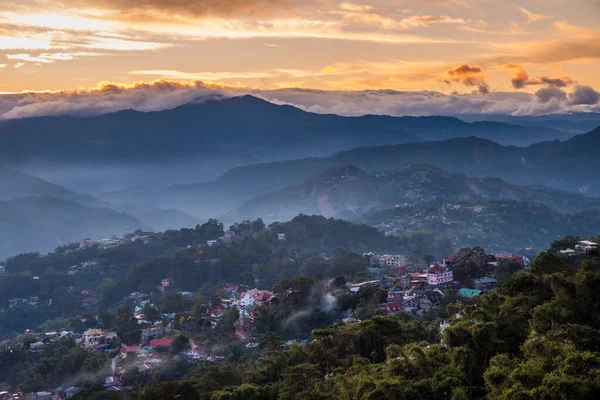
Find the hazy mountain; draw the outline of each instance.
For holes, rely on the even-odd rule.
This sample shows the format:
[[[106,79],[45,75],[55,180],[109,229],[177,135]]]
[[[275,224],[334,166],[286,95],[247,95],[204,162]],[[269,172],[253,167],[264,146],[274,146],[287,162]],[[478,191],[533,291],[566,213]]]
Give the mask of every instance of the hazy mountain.
[[[143,222],[144,226],[157,230],[162,230],[168,228],[179,228],[185,226],[193,226],[198,222],[192,217],[180,211],[133,203],[126,204],[110,203],[100,200],[90,195],[77,193],[37,177],[8,168],[0,168],[0,201],[9,201],[13,200],[16,205],[22,198],[37,197],[49,197],[78,203],[82,206],[87,206],[105,209],[109,208],[133,217]]]
[[[452,117],[396,117],[369,115],[361,117],[348,117],[310,113],[291,106],[274,104],[251,96],[197,100],[173,109],[155,112],[122,111],[97,117],[77,117],[59,116],[0,121],[0,157],[7,164],[79,191],[93,192],[118,189],[140,184],[183,183],[212,179],[235,166],[313,156],[327,156],[336,152],[363,146],[385,145],[472,136],[490,139],[503,144],[525,145],[546,140],[570,138],[571,134],[548,127],[528,127],[496,122],[482,122],[468,123]]]
[[[300,183],[316,175],[314,171],[324,171],[330,168],[347,165],[353,165],[368,172],[391,170],[407,164],[427,163],[441,168],[449,172],[464,173],[471,176],[502,178],[512,183],[528,185],[543,185],[570,191],[585,193],[592,196],[600,196],[600,158],[596,157],[600,149],[600,127],[592,131],[563,142],[545,142],[522,148],[511,146],[503,146],[485,139],[475,138],[457,138],[436,142],[414,143],[391,146],[364,147],[338,153],[330,157],[293,160],[275,163],[245,166],[234,169],[212,183],[219,189],[226,182],[228,187],[250,188],[261,188],[273,184],[275,190],[280,189],[282,181],[287,181],[288,186]]]
[[[509,123],[527,126],[532,126],[545,127],[557,129],[567,132],[571,132],[576,134],[588,132],[599,126],[600,126],[600,113],[591,113],[581,112],[577,113],[554,114],[534,116],[517,116],[502,114],[471,114],[463,114],[459,117],[466,121],[472,122],[481,121],[492,121]]]
[[[516,201],[484,200],[486,201],[459,201],[443,204],[428,203],[424,204],[415,204],[393,207],[383,207],[364,214],[357,221],[372,225],[389,234],[428,231],[447,238],[453,242],[462,246],[482,246],[495,252],[510,251],[520,248],[531,248],[544,249],[551,243],[567,234],[588,237],[596,235],[600,221],[600,209],[594,208],[571,214],[557,213],[545,205]]]
[[[51,251],[58,246],[79,241],[86,237],[101,238],[147,228],[142,222],[124,213],[119,213],[107,208],[90,207],[73,201],[52,197],[28,197],[15,199],[10,201],[0,201],[0,259],[24,252],[46,252]]]
[[[55,197],[78,202],[89,205],[96,206],[105,206],[107,204],[92,196],[76,193],[65,188],[34,176],[11,169],[0,167],[0,200],[10,200],[21,197],[44,196]]]
[[[497,178],[469,177],[463,174],[449,173],[430,165],[406,165],[394,170],[370,174],[353,166],[336,167],[302,183],[251,200],[242,205],[235,214],[236,219],[254,219],[260,217],[267,220],[288,220],[299,214],[319,214],[329,217],[353,219],[372,208],[383,205],[387,206],[482,199],[497,199],[518,200],[546,204],[558,212],[575,211],[595,206],[600,206],[600,200],[541,186],[526,187],[512,184]]]

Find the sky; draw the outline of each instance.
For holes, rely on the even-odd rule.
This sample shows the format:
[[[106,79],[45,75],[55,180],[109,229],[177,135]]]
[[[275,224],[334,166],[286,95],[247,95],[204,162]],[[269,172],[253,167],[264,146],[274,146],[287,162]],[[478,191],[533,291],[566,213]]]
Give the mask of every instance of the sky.
[[[126,92],[130,108],[153,109],[170,106],[203,93],[237,94],[250,92],[276,102],[296,104],[313,111],[361,114],[352,104],[361,99],[365,111],[422,114],[446,107],[457,113],[469,111],[523,114],[597,110],[600,96],[600,0],[386,0],[358,1],[312,0],[58,0],[0,0],[0,93],[0,116],[6,118],[58,112],[67,108],[88,107],[88,103],[76,105],[72,99],[95,98],[93,107],[113,110],[115,96]],[[149,92],[168,93],[166,102],[135,99]],[[410,101],[422,103],[390,109],[390,97],[394,104]],[[38,97],[26,92],[47,92]]]

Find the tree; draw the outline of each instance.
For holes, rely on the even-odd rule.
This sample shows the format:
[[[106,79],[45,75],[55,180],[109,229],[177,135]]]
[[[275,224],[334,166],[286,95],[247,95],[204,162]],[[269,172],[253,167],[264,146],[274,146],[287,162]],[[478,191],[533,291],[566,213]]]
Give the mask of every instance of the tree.
[[[158,320],[160,317],[160,313],[158,309],[148,302],[147,304],[145,304],[141,311],[144,317],[144,319],[150,322],[154,322]]]
[[[98,300],[100,307],[105,308],[115,303],[118,298],[118,293],[119,287],[118,282],[111,278],[106,278],[101,281],[97,291]]]
[[[183,351],[190,347],[190,343],[188,338],[184,335],[178,334],[172,339],[171,348],[171,352],[175,354]]]

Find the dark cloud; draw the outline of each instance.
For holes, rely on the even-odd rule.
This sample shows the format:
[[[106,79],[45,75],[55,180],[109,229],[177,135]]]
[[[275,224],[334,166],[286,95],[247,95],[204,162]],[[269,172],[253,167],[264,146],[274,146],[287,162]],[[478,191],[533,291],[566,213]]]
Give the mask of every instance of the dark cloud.
[[[553,78],[545,76],[531,78],[526,70],[520,64],[505,64],[503,67],[514,71],[514,75],[511,81],[513,88],[520,89],[526,86],[533,85],[545,85],[555,87],[565,87],[575,82],[569,77],[561,77]]]
[[[457,66],[450,70],[445,71],[444,76],[446,77],[445,82],[447,83],[454,82],[458,82],[471,87],[477,87],[477,92],[485,94],[489,93],[489,86],[485,80],[483,70],[480,66],[473,66],[466,64]]]
[[[535,94],[540,102],[546,103],[554,99],[561,102],[567,99],[567,93],[561,89],[557,87],[546,87],[542,88],[535,92]]]
[[[600,93],[589,86],[576,86],[573,92],[570,93],[568,103],[571,105],[595,105],[600,103]]]

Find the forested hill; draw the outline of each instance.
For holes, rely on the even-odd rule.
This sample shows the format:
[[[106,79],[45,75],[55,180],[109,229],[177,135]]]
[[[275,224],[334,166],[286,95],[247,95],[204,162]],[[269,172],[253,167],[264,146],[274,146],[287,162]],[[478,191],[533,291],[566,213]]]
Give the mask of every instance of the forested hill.
[[[319,214],[331,217],[354,219],[375,207],[460,201],[473,200],[517,200],[545,204],[555,211],[564,212],[578,211],[600,205],[600,199],[586,197],[582,195],[539,186],[530,187],[514,185],[497,178],[469,177],[463,174],[449,173],[437,167],[425,164],[402,166],[393,170],[382,172],[368,173],[353,166],[348,166],[333,168],[298,185],[292,186],[258,197],[243,204],[234,214],[237,219],[254,219],[259,217],[268,220],[287,220],[298,214]]]
[[[10,201],[0,201],[0,259],[21,253],[35,251],[48,252],[59,246],[80,241],[86,237],[104,238],[145,228],[145,224],[130,216],[107,208],[93,207],[56,197],[27,197],[14,199]]]
[[[79,194],[65,188],[42,179],[22,172],[0,166],[0,201],[6,201],[23,197],[34,197],[38,196],[47,197],[54,197],[77,202],[88,205],[105,207],[107,204],[90,195]]]
[[[447,306],[448,318],[444,324],[427,318],[416,319],[407,315],[379,316],[354,324],[337,324],[313,331],[311,344],[283,347],[280,338],[272,334],[263,336],[260,353],[218,363],[200,363],[180,381],[168,380],[146,384],[132,392],[116,394],[113,399],[150,400],[168,398],[195,400],[350,399],[420,400],[429,399],[475,400],[536,399],[593,399],[600,396],[598,341],[600,334],[600,260],[597,253],[566,259],[550,252],[538,255],[530,270],[516,273],[498,289],[472,300],[459,300]],[[87,390],[74,399],[104,400],[105,393]]]
[[[308,158],[270,163],[255,164],[234,168],[213,181],[205,183],[175,185],[156,189],[145,187],[107,194],[106,200],[118,202],[133,202],[149,203],[159,207],[172,207],[196,216],[208,217],[206,210],[220,215],[229,212],[249,200],[291,186],[298,185],[325,172],[329,169],[352,166],[369,173],[393,170],[408,164],[430,164],[451,173],[459,173],[474,177],[495,177],[514,184],[529,186],[541,185],[594,197],[600,197],[600,178],[597,172],[600,168],[600,161],[595,155],[600,149],[600,128],[564,142],[546,142],[523,148],[501,145],[488,140],[473,137],[452,139],[436,142],[414,143],[391,146],[364,147],[338,153],[328,158]]]

